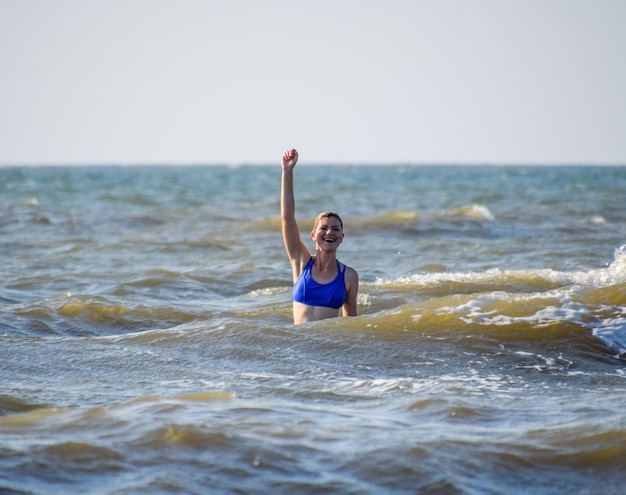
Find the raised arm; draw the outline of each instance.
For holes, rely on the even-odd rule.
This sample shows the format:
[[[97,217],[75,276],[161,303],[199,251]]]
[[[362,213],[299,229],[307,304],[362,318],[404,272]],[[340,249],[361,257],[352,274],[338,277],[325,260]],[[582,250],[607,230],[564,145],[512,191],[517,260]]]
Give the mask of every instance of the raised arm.
[[[295,202],[293,182],[293,174],[298,158],[298,153],[294,148],[285,152],[282,157],[281,208],[282,232],[284,244],[292,267],[294,281],[298,278],[304,266],[308,261],[310,257],[310,253],[301,240],[299,231],[295,216]]]

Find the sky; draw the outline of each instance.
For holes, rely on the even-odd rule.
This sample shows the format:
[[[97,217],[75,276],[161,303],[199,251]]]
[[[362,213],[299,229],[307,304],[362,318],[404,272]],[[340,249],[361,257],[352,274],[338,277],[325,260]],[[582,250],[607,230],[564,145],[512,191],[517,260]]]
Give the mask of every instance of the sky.
[[[271,0],[0,0],[0,165],[79,164],[277,164],[284,150],[296,147],[302,162],[313,164],[626,164],[626,0]]]

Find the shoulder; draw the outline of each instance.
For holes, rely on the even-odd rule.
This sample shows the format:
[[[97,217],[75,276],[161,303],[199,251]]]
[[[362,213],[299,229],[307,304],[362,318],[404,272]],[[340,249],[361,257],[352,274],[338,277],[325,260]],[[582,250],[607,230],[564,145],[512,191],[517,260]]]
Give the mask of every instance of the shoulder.
[[[344,268],[345,275],[345,279],[346,281],[349,285],[358,284],[359,279],[358,272],[353,268],[347,265],[343,264]]]

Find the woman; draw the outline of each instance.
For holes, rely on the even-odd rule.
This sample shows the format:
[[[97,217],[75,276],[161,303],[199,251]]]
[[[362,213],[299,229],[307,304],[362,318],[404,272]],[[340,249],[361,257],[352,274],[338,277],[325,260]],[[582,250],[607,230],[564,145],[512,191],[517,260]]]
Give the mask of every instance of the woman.
[[[357,316],[358,273],[353,269],[339,262],[336,257],[336,252],[344,237],[342,220],[336,212],[321,212],[315,221],[311,236],[316,245],[316,252],[313,257],[301,239],[295,216],[295,203],[293,183],[293,172],[299,155],[294,148],[282,154],[282,162],[281,212],[283,241],[292,267],[294,284],[293,291],[293,309],[294,325],[338,316],[340,307],[344,316]]]

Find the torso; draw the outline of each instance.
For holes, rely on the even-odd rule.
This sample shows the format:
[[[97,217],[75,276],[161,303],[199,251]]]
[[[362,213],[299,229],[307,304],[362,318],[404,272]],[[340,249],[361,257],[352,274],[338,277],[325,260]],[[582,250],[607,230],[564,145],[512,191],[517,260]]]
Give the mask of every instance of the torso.
[[[312,256],[311,258],[294,284],[292,293],[294,302],[300,303],[308,306],[323,307],[337,310],[342,307],[346,299],[345,274],[346,267],[337,261],[337,274],[334,279],[326,283],[321,283],[314,279],[312,271],[316,259]]]

